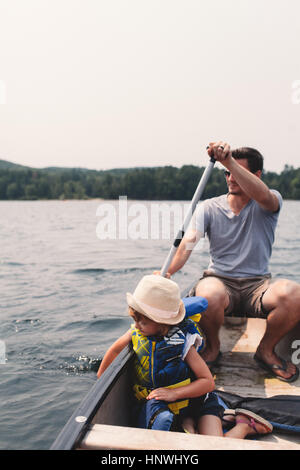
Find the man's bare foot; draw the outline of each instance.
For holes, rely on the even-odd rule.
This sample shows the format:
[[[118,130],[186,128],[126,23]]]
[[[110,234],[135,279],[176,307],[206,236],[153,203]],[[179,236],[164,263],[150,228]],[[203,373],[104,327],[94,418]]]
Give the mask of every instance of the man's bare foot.
[[[211,367],[216,366],[220,359],[222,355],[221,351],[220,350],[214,351],[216,350],[211,350],[207,348],[206,348],[201,356],[208,366],[209,367]]]

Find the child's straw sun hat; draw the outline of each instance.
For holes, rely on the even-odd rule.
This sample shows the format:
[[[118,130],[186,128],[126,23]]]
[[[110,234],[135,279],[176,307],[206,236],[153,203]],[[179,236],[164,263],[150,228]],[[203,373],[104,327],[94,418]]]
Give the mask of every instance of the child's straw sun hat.
[[[128,305],[138,312],[146,316],[155,322],[160,323],[173,325],[181,322],[185,316],[185,308],[180,296],[179,286],[173,281],[159,275],[145,275],[138,284],[133,294],[127,292],[127,301]]]

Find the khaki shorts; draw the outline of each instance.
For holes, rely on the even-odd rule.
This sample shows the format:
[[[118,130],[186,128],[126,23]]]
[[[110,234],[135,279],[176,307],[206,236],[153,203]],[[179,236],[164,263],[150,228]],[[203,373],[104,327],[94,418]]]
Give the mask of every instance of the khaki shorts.
[[[198,283],[203,279],[210,277],[214,277],[220,280],[224,285],[229,296],[229,304],[225,312],[225,316],[236,317],[241,317],[266,318],[270,312],[265,311],[262,304],[262,297],[272,282],[271,275],[260,276],[251,278],[235,278],[218,275],[210,271],[204,271],[203,276],[191,290],[188,296],[194,296]]]

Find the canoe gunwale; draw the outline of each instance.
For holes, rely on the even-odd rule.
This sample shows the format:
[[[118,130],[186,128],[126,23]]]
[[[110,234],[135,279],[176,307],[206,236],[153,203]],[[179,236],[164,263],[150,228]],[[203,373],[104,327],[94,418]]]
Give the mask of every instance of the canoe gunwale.
[[[131,358],[133,358],[133,350],[127,345],[105,371],[92,387],[65,425],[52,445],[50,450],[71,450],[75,449],[86,433],[88,431],[93,419],[102,403],[110,392],[111,389],[118,380],[124,369],[128,364]]]

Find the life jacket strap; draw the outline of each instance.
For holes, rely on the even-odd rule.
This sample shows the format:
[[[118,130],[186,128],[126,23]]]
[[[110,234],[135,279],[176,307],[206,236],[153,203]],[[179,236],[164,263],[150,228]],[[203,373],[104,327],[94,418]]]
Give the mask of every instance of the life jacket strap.
[[[133,388],[135,396],[138,400],[145,400],[148,395],[151,391],[151,389],[148,389],[138,384],[134,384]],[[187,407],[189,403],[189,399],[184,399],[186,400],[181,400],[176,402],[168,403],[168,406],[171,411],[175,414],[179,414],[180,410],[183,408]],[[191,379],[189,377],[188,379],[172,385],[164,387],[162,388],[177,388],[191,383]]]

